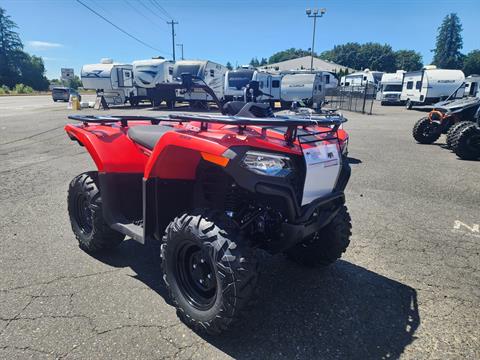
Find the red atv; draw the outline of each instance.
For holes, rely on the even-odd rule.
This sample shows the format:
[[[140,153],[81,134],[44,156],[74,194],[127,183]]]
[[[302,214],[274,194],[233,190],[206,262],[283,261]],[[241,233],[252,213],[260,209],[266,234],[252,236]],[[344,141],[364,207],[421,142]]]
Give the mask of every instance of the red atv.
[[[218,333],[226,329],[240,317],[252,298],[258,277],[256,250],[261,249],[274,254],[283,252],[294,261],[308,266],[327,265],[337,260],[347,248],[351,232],[351,221],[345,205],[344,191],[350,176],[350,168],[345,155],[349,136],[340,128],[344,118],[336,114],[314,118],[278,117],[256,118],[262,107],[248,111],[254,104],[247,104],[242,116],[203,116],[178,114],[160,118],[133,116],[69,116],[82,123],[65,127],[69,137],[85,147],[99,170],[80,174],[69,184],[68,207],[72,228],[81,248],[90,253],[111,249],[120,244],[126,236],[142,243],[156,240],[161,242],[162,275],[180,319],[191,327],[211,333]]]

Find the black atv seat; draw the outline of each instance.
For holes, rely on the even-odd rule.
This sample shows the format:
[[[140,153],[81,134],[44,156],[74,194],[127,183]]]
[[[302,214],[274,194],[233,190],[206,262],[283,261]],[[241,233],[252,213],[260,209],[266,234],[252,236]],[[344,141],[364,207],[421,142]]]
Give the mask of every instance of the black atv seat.
[[[135,126],[128,129],[128,136],[135,142],[151,150],[152,150],[163,135],[170,131],[174,131],[174,128],[169,126],[157,125],[141,125],[139,126]]]

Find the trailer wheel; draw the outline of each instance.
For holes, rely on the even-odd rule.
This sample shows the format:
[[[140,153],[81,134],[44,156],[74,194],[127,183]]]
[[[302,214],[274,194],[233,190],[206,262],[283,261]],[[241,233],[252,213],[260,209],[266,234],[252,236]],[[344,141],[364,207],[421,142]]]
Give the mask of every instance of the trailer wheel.
[[[97,172],[87,172],[77,176],[70,182],[68,193],[68,211],[73,231],[81,249],[87,252],[92,253],[99,252],[111,249],[119,245],[124,240],[124,235],[110,228],[103,217],[102,202],[100,191],[98,184],[98,176]]]
[[[424,117],[417,121],[413,128],[412,134],[414,138],[418,143],[425,144],[431,144],[435,142],[441,136],[441,131],[438,131],[438,125],[432,123],[428,117]]]
[[[258,277],[257,263],[252,250],[242,243],[236,226],[222,213],[208,210],[197,210],[175,218],[168,226],[162,241],[161,251],[163,278],[168,289],[173,303],[177,310],[177,314],[182,321],[194,329],[212,334],[217,334],[231,327],[235,322],[239,320],[250,303],[255,290]]]
[[[452,147],[457,156],[465,160],[474,160],[480,158],[480,128],[475,123],[471,123],[458,131],[455,136],[452,142]]]

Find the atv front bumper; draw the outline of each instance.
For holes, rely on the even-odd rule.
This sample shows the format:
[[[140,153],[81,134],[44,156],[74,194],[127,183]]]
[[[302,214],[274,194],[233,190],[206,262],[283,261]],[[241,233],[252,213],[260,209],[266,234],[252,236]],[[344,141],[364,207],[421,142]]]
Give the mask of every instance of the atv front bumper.
[[[279,241],[272,244],[270,250],[274,252],[281,252],[293,246],[319,231],[331,222],[345,202],[344,190],[350,177],[351,171],[348,161],[344,161],[337,184],[333,192],[325,196],[316,199],[304,206],[299,206],[298,203],[288,190],[274,185],[262,183],[257,184],[256,188],[256,192],[267,196],[281,197],[284,202],[286,211],[287,221],[281,224],[280,238]]]

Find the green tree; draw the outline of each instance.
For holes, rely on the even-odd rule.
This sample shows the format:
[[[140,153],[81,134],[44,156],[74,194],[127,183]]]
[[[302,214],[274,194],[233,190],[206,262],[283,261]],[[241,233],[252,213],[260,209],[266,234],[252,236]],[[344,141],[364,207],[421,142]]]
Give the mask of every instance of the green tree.
[[[32,56],[20,50],[15,56],[17,67],[20,74],[20,79],[16,81],[31,87],[36,90],[48,90],[49,82],[45,75],[45,68],[44,63],[42,58],[34,55]]]
[[[332,50],[326,51],[320,54],[320,58],[348,67],[356,69],[361,69],[362,67],[358,60],[358,55],[361,49],[361,45],[355,42],[351,42],[341,45],[336,45]]]
[[[13,87],[17,81],[18,73],[15,64],[15,55],[23,49],[23,45],[18,34],[15,30],[17,26],[6,13],[4,9],[0,7],[0,85],[4,84],[10,87]]]
[[[302,57],[311,55],[311,52],[309,50],[305,50],[293,48],[291,48],[286,50],[275,53],[268,59],[268,63],[271,64],[288,60]],[[316,56],[316,54],[313,55]]]
[[[395,52],[395,60],[396,58],[395,64],[396,69],[399,70],[412,71],[419,70],[423,67],[422,58],[421,54],[413,50],[399,50]]]
[[[268,59],[263,57],[262,57],[260,62],[260,66],[264,66],[268,64]]]
[[[362,45],[359,52],[357,56],[359,64],[358,69],[364,69],[368,68],[372,70],[389,72],[393,72],[396,70],[395,63],[395,55],[390,45],[386,44],[382,45],[378,43],[372,43],[370,42]]]
[[[252,58],[249,64],[254,67],[258,67],[260,64],[258,58],[254,57],[256,58]]]
[[[229,70],[233,70],[233,68],[232,64],[228,61],[226,64],[227,69]]]
[[[82,83],[80,78],[76,75],[71,79],[70,80],[68,85],[72,88],[75,89],[77,89],[82,86]]]
[[[463,71],[464,72],[466,76],[474,74],[480,74],[480,50],[474,50],[469,53],[466,56],[464,60]]]
[[[460,51],[463,46],[463,42],[461,34],[462,30],[462,26],[459,18],[456,13],[451,13],[445,17],[441,25],[438,29],[438,33],[436,39],[436,48],[433,50],[434,54],[433,62],[437,67],[449,69],[457,69],[462,68],[464,55],[462,55]]]

